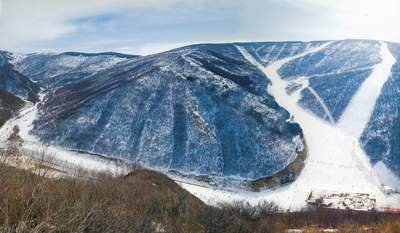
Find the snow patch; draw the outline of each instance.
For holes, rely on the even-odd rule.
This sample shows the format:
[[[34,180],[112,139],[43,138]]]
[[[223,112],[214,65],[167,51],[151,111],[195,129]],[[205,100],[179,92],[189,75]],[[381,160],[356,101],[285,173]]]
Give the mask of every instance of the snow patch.
[[[374,165],[373,168],[374,173],[379,177],[379,181],[383,184],[387,185],[399,191],[400,191],[400,179],[388,168],[386,166],[382,161],[380,161]]]

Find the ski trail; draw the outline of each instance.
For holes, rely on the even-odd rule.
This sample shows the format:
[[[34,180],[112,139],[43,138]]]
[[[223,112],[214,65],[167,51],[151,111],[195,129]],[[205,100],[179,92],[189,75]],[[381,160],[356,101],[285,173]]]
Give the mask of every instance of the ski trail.
[[[329,109],[323,100],[319,95],[309,84],[309,79],[306,77],[300,77],[298,78],[292,82],[300,84],[302,88],[298,91],[300,92],[304,90],[304,89],[308,89],[310,92],[319,103],[323,109],[325,114],[328,118],[330,123],[333,124],[334,124],[334,120],[332,115]]]
[[[381,42],[381,54],[382,62],[376,65],[372,73],[363,83],[351,100],[341,117],[338,123],[338,127],[344,130],[351,135],[357,138],[359,138],[368,123],[377,100],[380,95],[383,86],[389,78],[391,74],[391,67],[395,64],[396,60],[390,52],[386,43]]]
[[[326,105],[325,103],[314,89],[308,86],[309,87],[307,87],[316,99],[320,104],[324,110],[325,114],[327,115],[329,120],[331,124],[334,124],[334,120],[331,113],[329,109]]]
[[[259,63],[242,47],[235,45],[236,47],[249,62],[257,67],[265,73],[267,77],[272,81],[272,85],[268,87],[268,92],[275,97],[278,103],[289,111],[293,115],[294,112],[300,112],[303,116],[305,112],[297,103],[300,98],[300,94],[299,91],[295,92],[291,96],[287,94],[286,89],[289,83],[287,80],[282,80],[278,72],[281,67],[287,63],[298,58],[300,58],[312,53],[319,51],[329,46],[333,42],[328,42],[320,46],[315,48],[299,54],[286,58],[276,61],[265,67]],[[314,90],[317,100],[326,108],[326,112],[330,112],[322,100]],[[330,113],[330,119],[334,120]],[[308,82],[307,85],[308,88]]]

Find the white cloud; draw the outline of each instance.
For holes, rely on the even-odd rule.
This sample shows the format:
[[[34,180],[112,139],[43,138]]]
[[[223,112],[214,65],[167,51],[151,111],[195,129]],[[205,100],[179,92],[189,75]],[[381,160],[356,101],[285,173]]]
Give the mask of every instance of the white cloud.
[[[40,41],[52,39],[71,33],[77,30],[77,26],[70,23],[71,20],[77,18],[91,16],[105,12],[109,12],[141,8],[166,8],[171,7],[183,0],[102,0],[4,0],[2,7],[2,13],[0,16],[0,48],[7,49],[13,49],[25,43],[36,41]],[[203,0],[196,0],[192,3],[201,2]]]
[[[146,55],[158,53],[189,45],[205,43],[218,43],[233,42],[231,41],[181,41],[179,42],[167,42],[151,43],[147,43],[136,46],[129,46],[116,48],[115,51],[123,53],[133,54],[140,55]]]
[[[1,9],[0,18],[0,48],[15,51],[25,51],[47,47],[46,42],[57,41],[65,42],[69,40],[68,35],[72,37],[70,43],[48,45],[47,49],[64,50],[88,49],[86,50],[118,49],[135,53],[147,54],[167,50],[182,45],[190,44],[196,41],[213,42],[223,40],[237,41],[284,40],[309,40],[355,38],[380,39],[400,42],[400,30],[397,30],[400,19],[400,0],[394,0],[250,0],[99,0],[0,0]],[[141,29],[133,30],[136,34],[115,33],[117,35],[102,35],[98,38],[87,40],[79,44],[74,36],[84,31],[88,33],[97,29],[98,25],[89,21],[78,25],[72,20],[83,17],[89,17],[104,14],[125,12],[151,12],[156,9],[161,10],[167,10],[171,17],[163,23],[163,18],[151,17],[143,20],[154,20],[150,22],[129,22],[124,24]],[[203,31],[196,33],[196,23],[207,23],[210,16],[215,18],[212,22],[217,22],[217,25],[211,25]],[[166,38],[160,33],[153,31],[159,28],[164,30],[177,25]],[[118,32],[121,22],[111,20],[108,27],[114,28]],[[107,45],[101,44],[101,40],[108,41],[113,40],[122,42]],[[193,25],[191,30],[186,27],[178,27],[184,23]],[[227,15],[231,17],[224,21],[219,19]],[[147,26],[141,28],[137,24]],[[40,41],[40,46],[34,43]],[[103,23],[102,27],[108,26]]]
[[[310,0],[285,0],[289,3],[301,9],[314,12],[312,15],[317,23],[322,18],[331,18],[331,24],[320,26],[330,27],[330,34],[334,36],[348,38],[362,38],[384,40],[395,41],[400,42],[400,30],[398,30],[398,22],[400,22],[400,0],[338,0],[332,1]]]

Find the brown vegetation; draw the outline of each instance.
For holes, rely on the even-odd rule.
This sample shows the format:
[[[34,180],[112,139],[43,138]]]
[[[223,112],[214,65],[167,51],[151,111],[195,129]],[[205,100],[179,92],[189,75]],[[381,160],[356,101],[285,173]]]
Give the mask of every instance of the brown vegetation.
[[[22,100],[8,92],[0,88],[0,127],[9,119],[14,116],[17,112],[17,111],[23,107],[24,103]]]
[[[152,232],[161,227],[169,232],[180,232],[181,228],[195,226],[186,223],[191,221],[185,217],[191,216],[203,205],[200,201],[186,193],[170,180],[163,176],[156,173],[144,170],[137,170],[127,176],[117,178],[104,174],[99,174],[96,180],[74,179],[70,178],[50,179],[32,174],[23,170],[2,166],[0,170],[0,224],[2,232]]]
[[[30,172],[8,166],[4,163],[0,163],[0,233],[21,232],[136,232],[144,233],[148,232],[183,233],[212,233],[235,232],[270,233],[284,232],[288,229],[302,229],[306,232],[321,232],[325,228],[336,228],[343,232],[372,232],[387,233],[400,232],[400,223],[399,216],[376,213],[344,213],[323,211],[292,213],[279,213],[279,208],[272,203],[266,202],[254,207],[245,202],[238,202],[231,204],[222,204],[217,208],[206,206],[199,200],[181,188],[174,182],[162,174],[152,171],[140,169],[133,170],[129,175],[117,177],[107,174],[98,174],[87,179],[81,174],[71,177],[47,178],[46,173],[39,173],[34,175]],[[38,166],[43,170],[49,166]],[[18,150],[12,156],[19,156]],[[2,152],[2,157],[6,156],[6,152]]]

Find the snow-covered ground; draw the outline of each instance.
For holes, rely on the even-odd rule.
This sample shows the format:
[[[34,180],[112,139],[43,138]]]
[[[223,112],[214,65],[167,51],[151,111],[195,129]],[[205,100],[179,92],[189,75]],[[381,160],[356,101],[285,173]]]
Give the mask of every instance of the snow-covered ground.
[[[241,191],[234,192],[202,187],[181,182],[181,186],[207,203],[214,204],[220,202],[238,200],[246,200],[253,204],[263,201],[273,201],[285,209],[298,210],[305,206],[305,199],[310,191],[320,191],[331,190],[336,192],[359,193],[368,193],[377,198],[377,207],[400,207],[400,195],[387,196],[379,189],[380,181],[364,152],[360,147],[358,139],[362,131],[358,130],[356,134],[348,134],[342,128],[324,121],[302,108],[298,104],[301,89],[289,94],[285,91],[289,83],[281,78],[278,72],[281,67],[292,60],[320,50],[330,44],[328,43],[320,47],[295,56],[280,60],[265,67],[260,64],[242,47],[237,47],[246,59],[263,71],[272,82],[268,90],[276,99],[276,101],[293,115],[295,121],[299,123],[303,130],[309,153],[303,170],[297,180],[291,184],[274,190],[263,191],[256,193]],[[388,53],[386,44],[382,43],[382,63],[376,66],[374,71],[355,97],[349,107],[359,104],[370,105],[357,109],[361,111],[368,111],[363,116],[358,118],[349,113],[345,114],[345,121],[360,120],[359,125],[364,127],[369,119],[369,115],[383,84],[387,77],[381,77],[390,75],[390,69],[394,62]],[[372,89],[377,92],[369,95],[368,101],[361,100],[363,95]],[[353,112],[349,110],[345,112]]]
[[[33,121],[35,120],[37,112],[37,106],[44,97],[44,93],[40,95],[40,100],[36,105],[28,104],[21,110],[18,116],[13,118],[6,122],[0,130],[0,146],[4,145],[4,144],[16,125],[19,129],[19,135],[23,140],[23,148],[26,155],[32,159],[37,160],[44,160],[56,165],[58,170],[59,168],[66,173],[70,173],[72,174],[83,169],[87,171],[96,172],[109,172],[115,174],[123,174],[129,171],[128,166],[123,165],[117,161],[95,155],[84,153],[80,153],[55,146],[43,145],[36,137],[29,133],[33,126]]]

